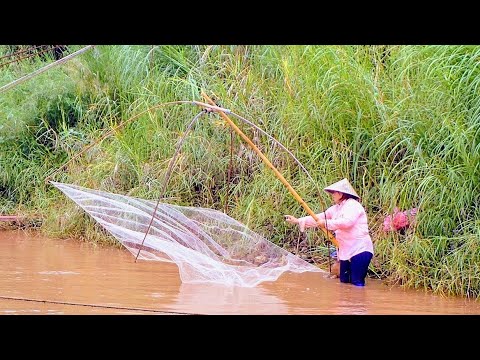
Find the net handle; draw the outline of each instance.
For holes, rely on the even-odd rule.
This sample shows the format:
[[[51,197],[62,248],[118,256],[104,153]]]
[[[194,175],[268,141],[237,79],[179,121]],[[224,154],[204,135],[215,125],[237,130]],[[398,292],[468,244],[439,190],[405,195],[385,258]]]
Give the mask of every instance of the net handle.
[[[293,196],[314,220],[319,224],[319,218],[310,208],[306,203],[295,190],[269,160],[256,146],[237,126],[222,110],[216,110],[220,115],[233,129],[260,157],[268,167],[270,167],[278,179],[286,186],[288,190]],[[338,247],[338,242],[332,233],[323,226],[319,225],[321,229],[330,241]],[[206,94],[202,90],[201,94],[210,105],[217,106],[213,100]]]

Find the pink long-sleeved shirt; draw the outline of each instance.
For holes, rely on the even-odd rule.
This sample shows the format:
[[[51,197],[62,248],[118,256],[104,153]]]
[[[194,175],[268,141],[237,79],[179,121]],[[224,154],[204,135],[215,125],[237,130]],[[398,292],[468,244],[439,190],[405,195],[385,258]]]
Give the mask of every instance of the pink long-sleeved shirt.
[[[335,237],[338,241],[339,245],[338,254],[338,259],[343,260],[348,260],[352,257],[362,252],[367,251],[373,253],[373,244],[369,232],[366,213],[362,205],[354,199],[350,198],[330,207],[324,212],[317,214],[317,218],[324,219],[326,214],[326,223],[327,229],[335,232]],[[301,228],[317,227],[318,225],[311,215],[299,218]]]

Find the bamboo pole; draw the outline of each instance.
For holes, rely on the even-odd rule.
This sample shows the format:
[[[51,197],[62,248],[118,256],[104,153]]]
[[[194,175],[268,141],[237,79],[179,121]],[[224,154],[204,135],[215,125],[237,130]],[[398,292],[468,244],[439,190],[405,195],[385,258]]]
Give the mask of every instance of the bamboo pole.
[[[219,110],[217,111],[222,117],[240,136],[260,157],[273,171],[279,180],[286,186],[288,190],[307,212],[318,224],[319,218],[309,207],[283,176],[268,159],[255,145],[236,125],[223,111]],[[335,238],[333,234],[324,227],[323,226],[319,226],[331,242],[337,247],[339,246],[338,242]],[[216,106],[215,102],[202,91],[202,95],[210,105]]]

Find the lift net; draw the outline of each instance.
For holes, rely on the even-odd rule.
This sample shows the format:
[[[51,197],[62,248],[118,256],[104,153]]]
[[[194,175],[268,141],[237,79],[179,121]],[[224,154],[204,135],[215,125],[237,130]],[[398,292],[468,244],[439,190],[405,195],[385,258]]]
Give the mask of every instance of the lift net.
[[[139,260],[147,260],[173,262],[178,266],[181,281],[185,283],[217,283],[247,287],[253,287],[264,281],[275,281],[283,273],[287,271],[299,273],[309,271],[324,272],[324,271],[276,245],[249,229],[244,225],[220,211],[198,207],[189,207],[159,203],[152,222],[152,215],[157,204],[153,201],[85,188],[76,185],[50,182],[82,208],[110,233]]]

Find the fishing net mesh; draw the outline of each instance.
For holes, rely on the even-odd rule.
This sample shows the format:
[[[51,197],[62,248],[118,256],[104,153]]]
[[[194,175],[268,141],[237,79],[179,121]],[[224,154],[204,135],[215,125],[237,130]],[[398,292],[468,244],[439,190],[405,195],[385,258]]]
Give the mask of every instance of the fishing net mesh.
[[[56,182],[50,182],[89,214],[139,260],[161,261],[174,262],[178,267],[181,281],[185,283],[217,283],[247,287],[253,287],[264,281],[275,281],[284,271],[300,272],[313,271],[324,272],[324,271],[289,252],[250,230],[244,225],[220,211],[198,207],[189,207],[159,203],[152,222],[152,218],[157,202],[86,188],[75,185]]]

